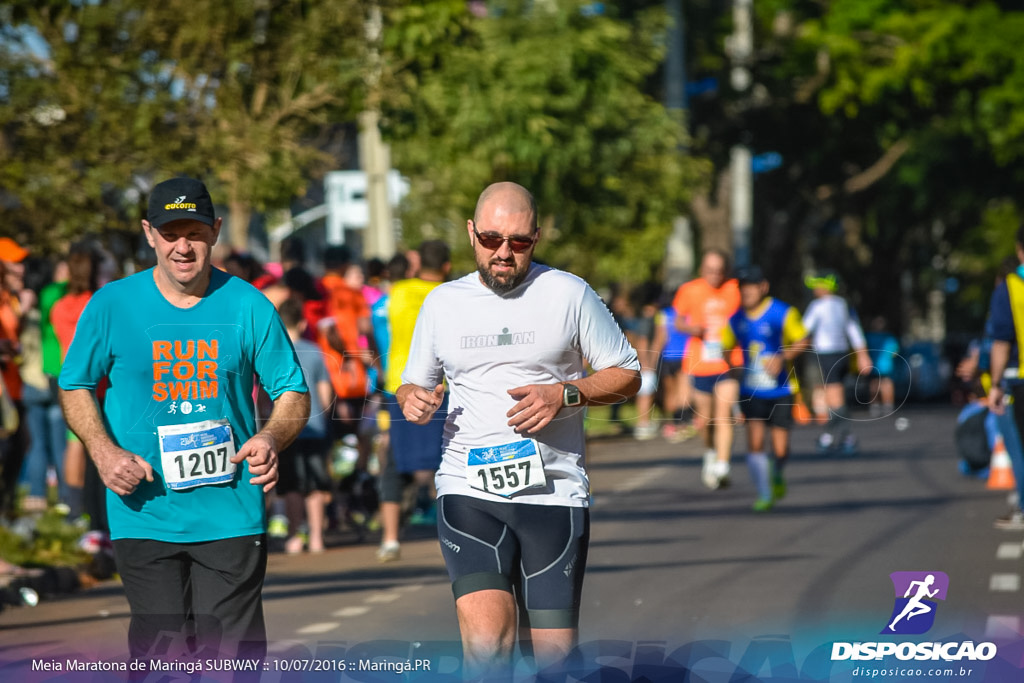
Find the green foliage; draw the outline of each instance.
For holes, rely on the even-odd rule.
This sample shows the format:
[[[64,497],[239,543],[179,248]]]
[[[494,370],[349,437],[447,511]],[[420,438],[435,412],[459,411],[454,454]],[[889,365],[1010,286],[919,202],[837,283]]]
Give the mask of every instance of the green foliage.
[[[18,0],[6,4],[0,16],[0,181],[9,196],[0,209],[6,231],[30,235],[34,243],[53,242],[89,231],[137,230],[141,196],[152,181],[183,172],[207,178],[216,197],[245,210],[284,205],[303,192],[312,174],[327,167],[323,136],[335,121],[350,119],[362,95],[364,37],[361,4],[355,0],[308,2],[304,0],[188,0],[154,3],[132,0],[45,4]]]
[[[925,292],[953,276],[961,287],[946,309],[951,327],[975,331],[980,327],[996,266],[1010,252],[1024,175],[1018,162],[1024,152],[1024,62],[1018,46],[1024,41],[1024,13],[1017,2],[989,0],[831,0],[757,0],[753,73],[756,86],[748,94],[725,91],[719,101],[694,103],[699,143],[719,162],[732,140],[743,139],[757,151],[780,152],[784,167],[755,179],[755,253],[782,294],[800,297],[799,271],[812,266],[839,269],[864,317],[882,314],[895,321],[923,315]]]
[[[401,87],[385,101],[386,124],[396,166],[414,181],[405,214],[410,236],[433,233],[448,236],[463,250],[457,264],[469,268],[467,241],[462,232],[481,190],[492,181],[512,180],[530,189],[538,200],[543,234],[539,257],[599,282],[611,279],[644,280],[661,261],[672,218],[680,214],[693,190],[705,181],[707,169],[681,152],[687,140],[682,123],[647,93],[647,83],[664,57],[658,38],[667,26],[661,9],[638,12],[626,20],[612,16],[589,16],[580,11],[583,2],[536,3],[508,2],[485,17],[475,17],[447,2],[434,2],[415,10],[417,17],[432,16],[431,29],[412,31],[409,9],[390,13],[392,61],[408,66],[393,76]],[[422,41],[445,40],[426,60]]]
[[[78,547],[78,541],[82,534],[82,529],[75,525],[69,524],[64,516],[50,510],[40,517],[30,538],[26,538],[13,532],[10,528],[0,526],[0,558],[17,566],[81,566],[89,563],[90,556]]]

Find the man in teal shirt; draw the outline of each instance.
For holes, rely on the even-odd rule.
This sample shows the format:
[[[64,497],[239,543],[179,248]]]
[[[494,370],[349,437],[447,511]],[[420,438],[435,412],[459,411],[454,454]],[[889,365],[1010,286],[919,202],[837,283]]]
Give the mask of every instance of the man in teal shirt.
[[[193,619],[196,650],[218,650],[227,657],[256,658],[266,654],[261,592],[266,566],[264,495],[278,479],[278,453],[290,444],[309,418],[309,395],[295,352],[271,302],[249,284],[212,267],[209,255],[222,227],[206,187],[198,180],[176,177],[154,187],[142,229],[156,254],[156,267],[107,285],[93,294],[80,319],[60,375],[61,401],[69,427],[82,439],[107,488],[108,515],[118,566],[132,613],[128,643],[132,657],[148,658],[161,634],[186,634],[186,620]],[[256,377],[275,403],[270,419],[257,433],[252,397]],[[105,377],[108,383],[101,410],[97,408],[96,393]]]

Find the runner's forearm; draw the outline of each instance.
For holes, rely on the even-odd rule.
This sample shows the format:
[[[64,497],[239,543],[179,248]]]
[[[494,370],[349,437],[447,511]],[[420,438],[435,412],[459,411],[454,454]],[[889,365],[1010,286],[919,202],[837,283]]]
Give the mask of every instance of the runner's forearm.
[[[569,382],[579,388],[582,400],[582,405],[601,405],[618,403],[635,395],[639,389],[641,384],[640,373],[635,370],[618,367],[613,367],[598,371],[591,375]]]
[[[993,388],[999,386],[1009,362],[1011,345],[1009,341],[995,340],[992,344],[990,352],[990,370]]]
[[[290,445],[302,430],[308,420],[310,412],[310,394],[291,391],[284,393],[275,400],[271,415],[258,434],[269,436],[273,439],[278,454]]]
[[[102,420],[93,392],[87,389],[78,389],[67,391],[61,389],[60,394],[60,402],[68,426],[71,430],[84,444],[88,452],[93,453],[98,452],[106,447],[115,445]]]

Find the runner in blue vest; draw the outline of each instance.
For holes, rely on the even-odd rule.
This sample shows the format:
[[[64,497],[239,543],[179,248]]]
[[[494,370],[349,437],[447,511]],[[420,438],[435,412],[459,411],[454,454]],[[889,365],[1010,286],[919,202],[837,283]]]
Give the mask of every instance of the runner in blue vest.
[[[793,408],[798,387],[793,365],[794,359],[810,347],[807,331],[803,326],[799,311],[791,306],[768,296],[769,284],[759,266],[748,266],[738,273],[742,308],[730,318],[728,328],[723,337],[723,345],[729,348],[739,346],[743,352],[743,370],[740,387],[740,405],[746,419],[749,451],[746,459],[759,495],[752,509],[759,512],[770,510],[776,500],[786,495],[786,487],[783,472],[789,453],[789,432],[793,424]],[[766,440],[766,426],[770,427],[771,448],[774,452],[774,463],[769,462]]]

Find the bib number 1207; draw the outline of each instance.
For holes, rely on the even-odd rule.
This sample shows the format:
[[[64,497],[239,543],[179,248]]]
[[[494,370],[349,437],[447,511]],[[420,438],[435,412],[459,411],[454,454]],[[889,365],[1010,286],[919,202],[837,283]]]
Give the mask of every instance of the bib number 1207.
[[[503,445],[473,449],[469,451],[467,461],[467,474],[469,486],[479,490],[507,497],[526,489],[546,485],[546,479],[543,468],[543,463],[535,442],[530,439]]]
[[[229,483],[234,480],[237,465],[230,460],[236,453],[230,426],[226,420],[209,420],[190,424],[162,426],[158,428],[162,473],[167,487],[172,490],[182,491],[201,486]]]
[[[215,450],[207,450],[201,453],[197,452],[192,452],[186,455],[180,453],[173,458],[178,467],[180,480],[189,477],[198,477],[204,475],[213,475],[227,470],[228,460],[228,448],[220,447]],[[186,467],[186,458],[189,463]]]

